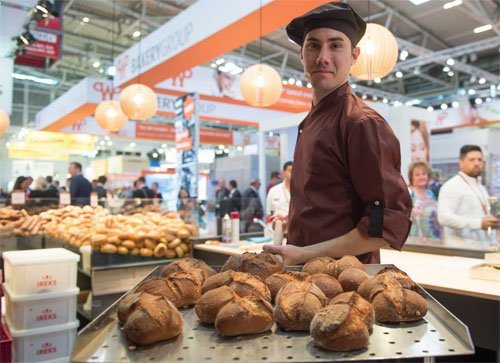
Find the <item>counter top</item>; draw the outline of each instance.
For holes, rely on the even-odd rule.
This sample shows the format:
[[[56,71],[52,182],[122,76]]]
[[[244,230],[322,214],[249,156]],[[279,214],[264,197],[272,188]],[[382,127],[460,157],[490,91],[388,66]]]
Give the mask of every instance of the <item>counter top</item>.
[[[381,264],[393,264],[405,271],[419,284],[424,288],[458,294],[493,300],[500,301],[500,282],[471,279],[469,273],[470,267],[483,264],[485,260],[465,257],[434,255],[433,254],[399,251],[389,249],[381,249]],[[228,255],[240,254],[246,252],[261,252],[263,244],[251,243],[244,243],[240,242],[239,244],[226,244],[212,245],[198,244],[193,247],[204,251]]]

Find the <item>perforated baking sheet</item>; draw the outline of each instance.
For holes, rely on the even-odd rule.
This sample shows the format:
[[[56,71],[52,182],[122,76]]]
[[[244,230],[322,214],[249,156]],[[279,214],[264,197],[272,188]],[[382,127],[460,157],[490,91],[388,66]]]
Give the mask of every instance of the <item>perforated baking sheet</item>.
[[[146,346],[137,346],[129,341],[120,329],[116,313],[119,300],[80,332],[73,351],[72,361],[105,362],[149,361],[190,362],[212,361],[217,362],[241,361],[250,362],[308,362],[312,361],[398,359],[472,354],[474,350],[468,328],[421,288],[417,286],[418,291],[427,301],[429,309],[425,318],[416,322],[397,324],[374,324],[368,348],[349,352],[333,352],[315,346],[313,339],[308,332],[295,332],[281,331],[275,324],[270,332],[260,334],[230,338],[222,338],[212,326],[200,324],[193,308],[181,310],[184,321],[183,334],[177,337]],[[373,275],[379,270],[390,265],[367,265],[369,275]],[[159,276],[161,269],[157,267],[146,279]]]

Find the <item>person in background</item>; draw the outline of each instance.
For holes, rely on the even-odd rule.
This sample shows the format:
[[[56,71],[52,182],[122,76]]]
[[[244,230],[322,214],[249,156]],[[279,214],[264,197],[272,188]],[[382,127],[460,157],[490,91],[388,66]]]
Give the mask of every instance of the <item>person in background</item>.
[[[48,184],[45,178],[41,177],[38,177],[35,181],[34,186],[31,192],[29,197],[32,198],[43,198],[47,197],[48,188]]]
[[[31,184],[33,183],[34,179],[30,176],[28,176],[26,182],[27,182],[27,186],[25,190],[26,190],[26,194],[28,197],[31,191]]]
[[[52,176],[47,176],[46,179],[47,183],[47,187],[49,192],[50,197],[58,197],[59,193],[58,186],[58,181],[56,187],[56,181],[53,180]]]
[[[137,179],[136,184],[136,188],[133,193],[133,198],[150,199],[154,198],[153,197],[153,192],[145,183],[145,178],[141,176]]]
[[[411,120],[411,155],[412,161],[416,161],[420,160],[424,161],[429,162],[429,135],[427,129],[426,123],[421,121]]]
[[[290,185],[292,169],[292,163],[293,162],[289,161],[283,164],[283,170],[281,174],[283,182],[276,185],[272,187],[269,191],[267,195],[266,204],[266,211],[267,215],[288,215],[289,210],[290,198]]]
[[[229,190],[229,195],[228,197],[229,201],[228,212],[240,212],[241,208],[241,199],[242,197],[240,192],[237,188],[237,184],[236,180],[230,180],[228,188]]]
[[[432,171],[432,175],[431,179],[429,183],[430,188],[434,195],[436,199],[436,201],[439,196],[439,192],[441,187],[442,187],[442,183],[439,180],[439,170],[437,169]]]
[[[157,182],[153,182],[152,184],[152,188],[151,188],[153,192],[153,198],[158,199],[161,201],[162,199],[162,195],[158,190],[159,186]]]
[[[92,190],[94,190],[98,183],[98,180],[97,179],[93,179],[91,182],[92,188]]]
[[[496,229],[500,227],[500,219],[495,216],[488,215],[488,193],[486,189],[481,183],[481,174],[484,168],[484,162],[481,148],[476,145],[464,145],[460,150],[459,173],[444,183],[440,190],[438,202],[438,220],[444,228],[444,236],[447,243],[456,241],[466,244],[466,240],[470,240],[480,242],[481,247],[486,249],[491,245],[497,245],[496,234]]]
[[[270,176],[270,181],[266,188],[266,194],[269,193],[270,189],[274,186],[281,182],[282,180],[280,177],[280,173],[276,171],[273,171]]]
[[[260,179],[253,179],[250,184],[249,188],[245,190],[242,196],[242,207],[241,211],[244,228],[244,232],[248,233],[251,225],[253,224],[253,218],[262,219],[263,215],[263,207],[259,195],[259,189],[261,185]]]
[[[58,180],[54,180],[53,183],[54,187],[56,188],[58,192],[62,189],[61,188],[60,184]]]
[[[4,190],[6,189],[0,188],[0,198],[2,199],[6,199],[8,195],[8,193]]]
[[[408,176],[410,183],[409,188],[412,199],[413,205],[411,217],[412,225],[409,237],[418,243],[425,244],[439,244],[442,236],[441,229],[438,221],[437,210],[437,200],[432,192],[429,188],[429,181],[431,173],[429,165],[424,161],[416,161],[411,163],[409,167]]]
[[[188,190],[184,188],[180,188],[178,195],[177,205],[177,209],[180,210],[184,210],[190,201],[189,202],[190,196]]]
[[[226,184],[224,179],[219,179],[218,184],[218,188],[215,195],[216,210],[216,218],[217,234],[220,235],[222,234],[222,219],[226,212],[226,200],[229,194],[229,190],[226,188]]]
[[[107,196],[107,192],[105,188],[104,187],[107,181],[107,178],[104,176],[99,176],[97,180],[97,184],[96,185],[93,189],[93,192],[96,192],[99,200],[103,198],[105,199]]]
[[[264,245],[266,252],[282,254],[285,265],[300,264],[320,256],[339,258],[346,255],[355,255],[362,263],[380,263],[380,248],[389,246],[400,251],[406,240],[411,226],[411,198],[406,184],[400,173],[401,161],[399,141],[385,119],[353,93],[349,84],[349,73],[352,65],[356,63],[361,51],[357,44],[366,32],[366,23],[346,2],[328,2],[291,21],[286,28],[288,37],[300,46],[300,57],[304,67],[304,73],[312,86],[312,109],[298,127],[298,136],[294,153],[291,183],[291,197],[286,246]]]
[[[68,168],[68,172],[71,176],[71,180],[69,190],[71,197],[71,205],[90,205],[90,195],[92,191],[92,186],[90,182],[84,177],[81,171],[82,167],[81,163],[75,162],[71,162]]]

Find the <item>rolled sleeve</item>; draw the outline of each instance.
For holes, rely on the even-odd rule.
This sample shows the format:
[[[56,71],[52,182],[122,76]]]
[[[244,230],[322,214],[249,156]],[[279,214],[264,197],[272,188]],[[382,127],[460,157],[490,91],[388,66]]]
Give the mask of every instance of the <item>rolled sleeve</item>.
[[[411,225],[410,219],[412,204],[408,189],[400,173],[400,153],[399,142],[384,119],[370,118],[359,122],[354,126],[349,136],[348,148],[350,176],[355,189],[365,207],[357,227],[371,237],[383,238],[391,247],[400,250],[408,237]]]

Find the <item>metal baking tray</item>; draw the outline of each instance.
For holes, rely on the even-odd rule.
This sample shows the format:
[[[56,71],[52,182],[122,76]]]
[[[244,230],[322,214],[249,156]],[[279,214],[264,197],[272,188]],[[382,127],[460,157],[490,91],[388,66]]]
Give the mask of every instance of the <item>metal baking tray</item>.
[[[145,346],[136,345],[129,341],[120,329],[116,312],[119,303],[123,296],[87,326],[79,332],[73,351],[71,360],[77,362],[144,362],[148,361],[175,362],[201,362],[205,361],[222,362],[236,361],[255,362],[308,362],[312,361],[401,359],[423,357],[425,362],[433,359],[430,357],[474,354],[474,349],[468,328],[417,284],[417,290],[428,302],[428,312],[424,319],[411,323],[389,324],[375,323],[368,348],[349,352],[333,352],[315,346],[313,339],[308,332],[300,332],[280,331],[275,324],[271,331],[259,334],[229,338],[222,338],[212,326],[200,323],[193,308],[181,309],[184,322],[183,333],[178,337]],[[382,265],[366,265],[369,274],[373,275],[381,269],[393,265]],[[157,267],[144,280],[160,276],[161,268]],[[125,296],[135,289],[131,289]]]

